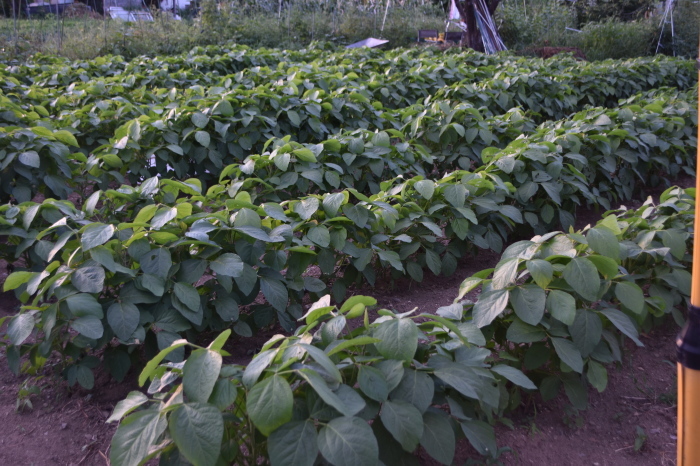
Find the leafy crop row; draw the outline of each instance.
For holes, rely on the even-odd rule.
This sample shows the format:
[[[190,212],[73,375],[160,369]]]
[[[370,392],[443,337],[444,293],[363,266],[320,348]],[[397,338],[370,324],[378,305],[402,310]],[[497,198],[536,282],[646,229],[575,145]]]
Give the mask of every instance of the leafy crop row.
[[[539,232],[555,224],[555,208],[561,223],[570,224],[576,202],[604,203],[616,196],[627,199],[635,182],[648,182],[652,175],[688,163],[683,157],[685,147],[696,144],[685,123],[694,116],[685,100],[669,100],[665,109],[660,103],[605,111],[596,109],[584,112],[572,120],[547,126],[487,157],[488,164],[478,172],[456,171],[436,180],[419,177],[380,181],[387,172],[413,169],[385,132],[305,147],[283,138],[272,143],[270,152],[224,168],[222,176],[235,178],[204,190],[200,181],[150,178],[137,186],[94,192],[79,210],[69,201],[48,200],[3,207],[4,256],[10,261],[22,258],[27,269],[11,274],[4,287],[17,290],[26,305],[12,323],[24,329],[10,339],[15,370],[20,352],[28,352],[38,362],[56,348],[71,360],[66,377],[90,386],[89,369],[96,363],[93,357],[84,358],[88,350],[109,347],[104,359],[115,377],[121,378],[130,365],[129,352],[143,341],[150,348],[165,348],[183,332],[230,327],[244,337],[276,320],[290,332],[302,312],[301,304],[307,293],[314,297],[330,291],[339,302],[349,286],[366,281],[373,285],[378,273],[421,281],[426,268],[435,274],[451,275],[459,259],[476,247],[500,250],[514,227],[525,222]],[[366,184],[371,192],[372,175],[380,191],[370,196],[351,186],[330,194],[327,189]],[[36,326],[45,336],[32,345],[24,342]],[[609,180],[611,189],[603,190],[611,162],[621,174]],[[317,265],[320,276],[308,276],[307,268]],[[108,345],[116,336],[121,343],[117,348]],[[616,149],[599,155],[605,144]],[[637,158],[630,158],[631,147],[637,150]],[[255,301],[261,291],[266,303]],[[344,175],[362,174],[346,180]],[[249,306],[242,314],[238,306]]]
[[[313,465],[319,456],[333,465],[393,463],[413,460],[409,455],[420,446],[440,464],[452,464],[457,438],[464,437],[483,455],[497,457],[499,452],[492,425],[496,419],[508,424],[507,414],[536,391],[547,401],[563,389],[576,408],[585,408],[589,385],[602,392],[607,386],[606,364],[621,360],[622,338],[627,337],[639,345],[638,326],[670,312],[689,294],[688,245],[694,210],[693,192],[674,188],[663,194],[658,207],[648,202],[640,209],[607,216],[593,228],[570,234],[556,232],[510,245],[495,269],[485,270],[464,281],[454,305],[439,308],[436,314],[396,313],[383,309],[372,323],[366,309],[377,301],[368,296],[354,296],[341,305],[332,306],[328,295],[317,301],[301,319],[303,323],[290,338],[278,335],[269,340],[247,367],[223,364],[224,345],[231,331],[227,329],[206,348],[179,339],[151,360],[139,377],[140,386],[149,381],[148,396],[135,391],[117,405],[109,421],[123,419],[113,439],[110,459],[114,465],[134,464],[150,456],[172,461],[185,459],[197,465],[215,465],[218,461],[250,464],[265,456],[274,465]],[[160,363],[171,354],[189,345],[193,351],[184,364]],[[477,286],[483,287],[476,303],[459,300]],[[352,330],[347,321],[365,318]]]

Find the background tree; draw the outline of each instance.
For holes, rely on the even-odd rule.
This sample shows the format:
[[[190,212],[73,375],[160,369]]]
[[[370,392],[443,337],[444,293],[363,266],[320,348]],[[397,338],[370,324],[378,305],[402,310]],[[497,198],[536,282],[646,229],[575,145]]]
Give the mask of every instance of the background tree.
[[[467,27],[467,31],[462,40],[462,45],[478,51],[483,52],[484,48],[480,32],[477,26],[477,17],[475,8],[478,0],[455,0],[456,6],[463,20]],[[501,0],[486,0],[485,2],[489,16],[493,15]]]

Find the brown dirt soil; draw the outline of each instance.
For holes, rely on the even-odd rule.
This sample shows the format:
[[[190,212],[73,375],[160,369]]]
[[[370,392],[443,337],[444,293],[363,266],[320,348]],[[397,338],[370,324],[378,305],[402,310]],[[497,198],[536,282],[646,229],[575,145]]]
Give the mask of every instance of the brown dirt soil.
[[[501,424],[497,428],[498,447],[507,447],[499,459],[505,465],[581,465],[604,466],[675,465],[676,431],[676,376],[674,339],[678,329],[670,322],[642,337],[645,347],[626,346],[623,365],[609,368],[609,382],[606,392],[589,392],[589,410],[577,413],[572,412],[564,395],[545,404],[539,399],[528,400],[513,418],[513,430]],[[40,393],[29,397],[34,409],[17,412],[16,407],[18,390],[28,375],[17,377],[8,370],[4,355],[4,350],[0,348],[0,465],[64,465],[69,466],[109,464],[109,443],[117,425],[105,423],[115,404],[137,387],[133,370],[123,383],[115,383],[104,373],[97,373],[94,391],[70,388],[53,373],[58,361],[47,365],[42,378],[33,383],[42,387]],[[436,277],[426,271],[424,283],[418,284],[403,279],[393,284],[355,290],[353,294],[370,294],[378,299],[379,306],[404,312],[418,307],[421,312],[434,313],[437,308],[452,303],[462,280],[477,271],[494,266],[500,255],[483,251],[479,256],[463,259],[452,277]],[[281,331],[273,329],[255,337],[226,347],[233,353],[228,362],[245,363],[270,335]],[[485,464],[464,438],[458,445],[454,464]],[[16,314],[19,304],[12,293],[2,293],[0,297],[0,317]],[[603,212],[581,211],[577,213],[577,228],[596,221]],[[647,437],[641,449],[634,451],[638,425]],[[416,455],[421,464],[436,465],[423,450]],[[0,284],[8,273],[0,266]],[[691,186],[693,180],[682,180],[681,186]],[[6,332],[6,324],[0,327],[0,336]],[[628,203],[628,207],[636,207],[642,203]]]

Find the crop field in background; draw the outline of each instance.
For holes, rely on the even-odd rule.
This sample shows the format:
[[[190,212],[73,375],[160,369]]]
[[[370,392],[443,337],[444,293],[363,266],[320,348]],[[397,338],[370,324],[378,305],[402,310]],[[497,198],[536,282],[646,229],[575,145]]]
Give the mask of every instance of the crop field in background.
[[[326,50],[322,47],[290,51],[209,45],[181,55],[126,60],[114,55],[76,62],[43,54],[0,66],[0,257],[13,267],[3,286],[23,303],[17,314],[0,319],[7,329],[1,344],[12,372],[37,373],[52,359],[69,385],[93,389],[96,371],[107,371],[117,382],[145,367],[138,380],[153,398],[134,392],[118,406],[110,420],[127,416],[114,436],[110,457],[113,466],[136,464],[152,452],[168,462],[183,458],[206,466],[267,457],[273,464],[313,464],[319,454],[332,465],[392,463],[422,447],[433,460],[450,465],[460,435],[485,457],[499,456],[493,428],[536,392],[546,401],[563,392],[575,409],[585,409],[589,390],[605,391],[609,365],[620,361],[626,338],[640,345],[639,334],[667,319],[681,323],[688,294],[695,189],[670,188],[677,176],[694,176],[697,141],[697,74],[692,61],[663,57],[586,63],[567,57],[544,60],[450,49]],[[376,299],[356,294],[356,289],[408,280],[419,286],[429,275],[450,277],[462,261],[485,249],[501,255],[498,265],[465,278],[451,305],[414,312],[370,311]],[[226,363],[229,334],[239,342],[272,328],[286,333],[269,341],[247,367]],[[578,210],[599,205],[602,213],[623,201],[644,199],[650,190],[664,191],[658,203],[607,213],[597,224],[578,232],[573,228]]]

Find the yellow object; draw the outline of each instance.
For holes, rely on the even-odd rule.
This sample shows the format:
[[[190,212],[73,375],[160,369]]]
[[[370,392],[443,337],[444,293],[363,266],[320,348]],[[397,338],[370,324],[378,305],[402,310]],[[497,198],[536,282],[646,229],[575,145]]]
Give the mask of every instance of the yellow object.
[[[700,465],[700,371],[689,369],[678,363],[678,416],[677,465],[683,466]]]

